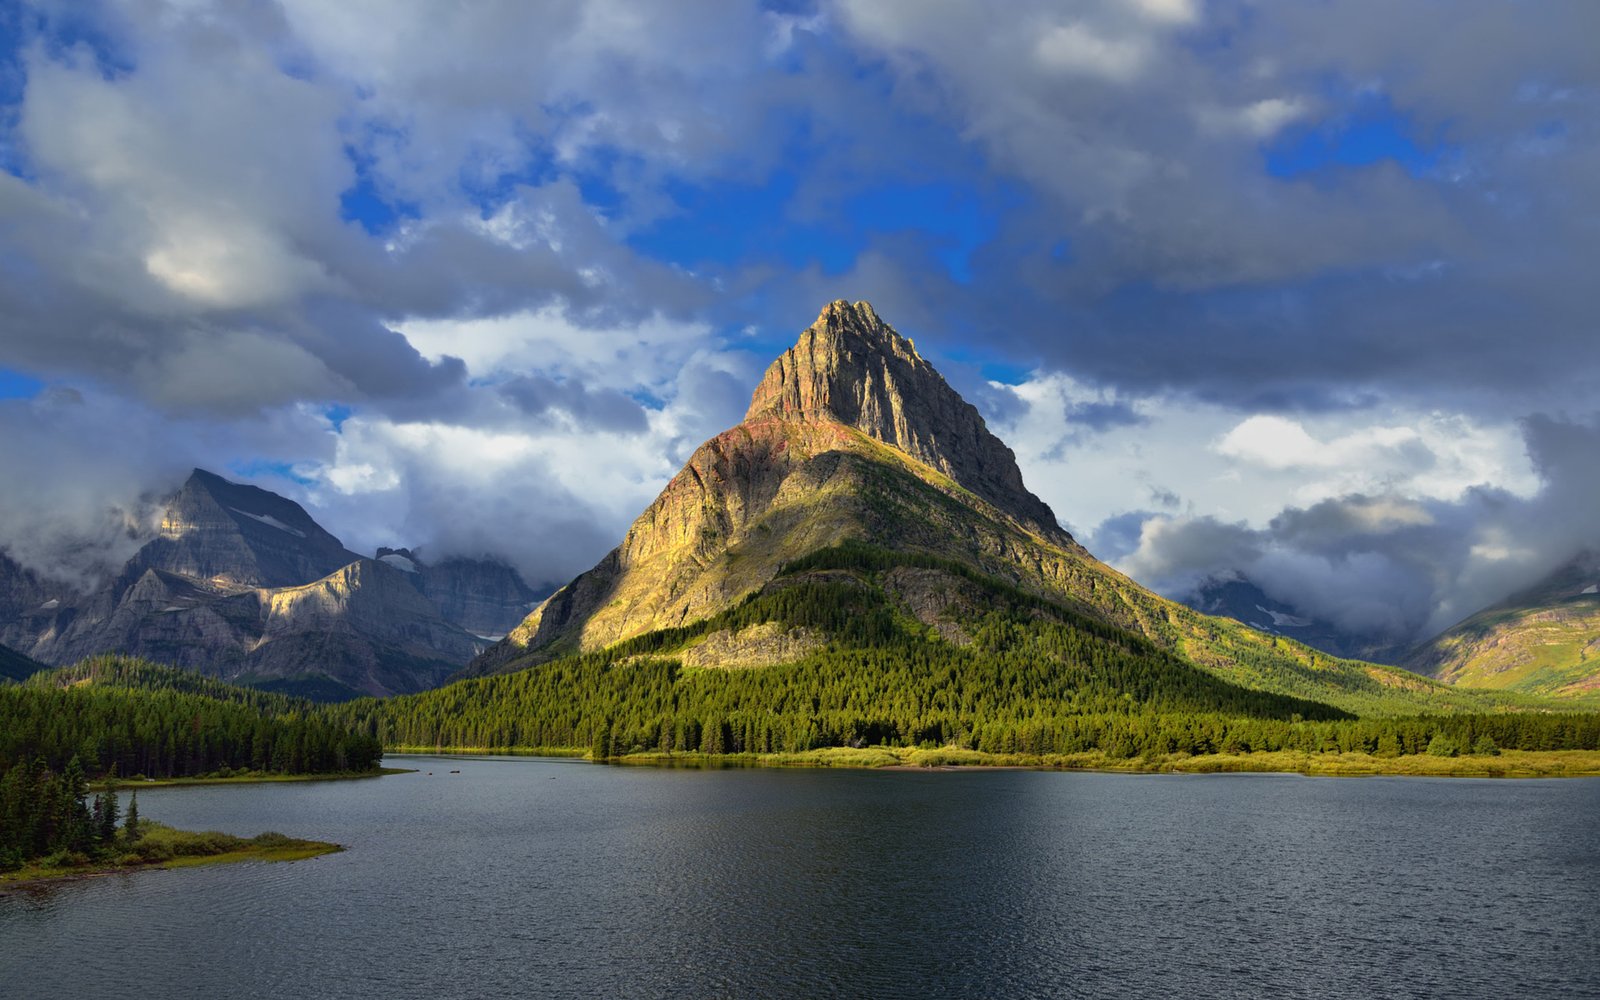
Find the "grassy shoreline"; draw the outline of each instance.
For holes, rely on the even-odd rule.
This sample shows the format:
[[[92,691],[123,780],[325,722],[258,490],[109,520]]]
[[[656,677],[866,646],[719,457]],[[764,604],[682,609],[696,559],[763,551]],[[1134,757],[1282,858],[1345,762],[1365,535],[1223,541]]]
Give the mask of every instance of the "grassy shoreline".
[[[415,746],[397,745],[385,747],[385,754],[429,756],[427,755],[480,756],[528,756],[570,758],[587,758],[589,753],[587,749],[562,747],[524,747],[490,748],[463,746]]]
[[[81,864],[65,859],[58,863],[38,861],[13,871],[0,873],[0,894],[44,888],[60,883],[123,873],[249,862],[277,862],[302,860],[345,850],[340,844],[291,838],[275,833],[265,833],[252,838],[243,838],[212,831],[198,833],[177,830],[154,821],[142,825],[144,832],[138,841],[127,846],[127,853],[115,861],[77,859]]]
[[[410,772],[410,768],[381,767],[370,771],[308,774],[287,774],[264,772],[254,772],[224,776],[206,776],[150,779],[124,778],[111,782],[93,782],[87,787],[96,791],[111,787],[120,792],[130,792],[142,789],[191,786],[356,780]]]
[[[1162,755],[1151,758],[1115,759],[1097,751],[1073,754],[994,754],[956,748],[920,749],[896,747],[833,747],[793,753],[709,755],[697,753],[639,753],[609,758],[608,763],[627,766],[691,767],[820,767],[922,771],[972,769],[1082,770],[1127,773],[1295,773],[1313,776],[1515,777],[1600,777],[1600,751],[1503,751],[1498,755],[1444,757],[1421,754],[1385,758],[1362,753],[1306,753],[1287,751],[1242,754]],[[552,754],[548,748],[451,748],[395,748],[391,752],[431,754],[588,757],[584,751],[568,748]]]

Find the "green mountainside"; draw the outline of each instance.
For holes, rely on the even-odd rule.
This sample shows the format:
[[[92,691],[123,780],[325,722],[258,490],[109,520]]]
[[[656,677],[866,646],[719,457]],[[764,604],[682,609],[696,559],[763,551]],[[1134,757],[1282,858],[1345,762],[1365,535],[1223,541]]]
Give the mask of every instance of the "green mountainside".
[[[1537,584],[1471,616],[1418,648],[1406,660],[1404,666],[1463,688],[1497,689],[1600,703],[1600,556],[1585,552]]]
[[[282,715],[307,712],[313,707],[308,700],[249,686],[230,684],[197,672],[153,663],[139,658],[108,654],[89,658],[70,666],[52,669],[47,668],[29,678],[24,686],[36,689],[113,689],[151,693],[168,693],[200,696],[211,700],[244,706],[265,715]]]

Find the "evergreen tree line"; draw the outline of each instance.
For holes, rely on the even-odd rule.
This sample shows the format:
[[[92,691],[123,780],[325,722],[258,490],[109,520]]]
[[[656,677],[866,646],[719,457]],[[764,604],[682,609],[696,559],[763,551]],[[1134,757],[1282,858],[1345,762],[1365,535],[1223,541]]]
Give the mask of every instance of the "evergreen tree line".
[[[185,777],[243,770],[296,774],[360,772],[377,766],[382,745],[368,735],[350,732],[310,708],[273,715],[247,701],[226,701],[172,689],[144,690],[97,686],[58,688],[31,685],[0,687],[0,773],[40,761],[52,773],[64,773],[74,757],[91,780],[109,774],[158,778]]]
[[[27,680],[27,686],[42,688],[61,688],[87,686],[124,688],[145,691],[200,695],[214,700],[245,706],[267,716],[305,712],[313,704],[308,700],[224,682],[193,671],[173,668],[134,657],[111,654],[103,654],[87,658],[73,665],[37,673]]]
[[[31,860],[53,855],[79,864],[121,853],[122,849],[136,842],[141,833],[136,794],[131,799],[120,835],[118,825],[121,813],[118,795],[111,787],[94,796],[92,806],[88,802],[88,776],[76,755],[58,773],[41,756],[8,768],[0,778],[0,871],[14,869]]]
[[[1088,690],[1073,697],[1040,697],[1039,679],[1016,671],[984,674],[859,650],[818,654],[792,666],[737,671],[685,670],[675,661],[653,658],[606,664],[565,661],[404,698],[330,707],[341,720],[392,746],[585,748],[599,757],[646,751],[707,753],[790,752],[845,746],[957,747],[995,753],[1066,754],[1098,750],[1116,758],[1168,753],[1209,754],[1283,750],[1361,752],[1390,756],[1446,751],[1600,749],[1600,714],[1512,713],[1367,719],[1264,718],[1197,710],[1155,709]]]

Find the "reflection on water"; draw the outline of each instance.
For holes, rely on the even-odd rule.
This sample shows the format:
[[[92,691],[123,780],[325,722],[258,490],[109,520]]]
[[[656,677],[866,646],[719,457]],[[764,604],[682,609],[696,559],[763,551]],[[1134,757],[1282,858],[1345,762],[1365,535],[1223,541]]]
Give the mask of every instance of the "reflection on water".
[[[251,834],[267,829],[343,842],[349,851],[305,862],[144,873],[64,886],[43,895],[0,897],[0,996],[13,997],[1039,996],[1599,996],[1600,781],[1342,780],[1260,775],[1158,776],[1008,772],[941,773],[617,768],[537,758],[417,758],[401,761],[428,772],[363,782],[149,789],[139,795],[142,814],[183,827]]]

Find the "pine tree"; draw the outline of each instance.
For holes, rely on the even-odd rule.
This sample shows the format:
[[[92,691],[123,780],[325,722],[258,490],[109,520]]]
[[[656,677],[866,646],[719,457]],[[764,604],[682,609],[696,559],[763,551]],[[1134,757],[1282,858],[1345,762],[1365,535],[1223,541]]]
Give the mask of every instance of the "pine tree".
[[[124,824],[124,835],[129,843],[137,841],[140,835],[139,826],[139,812],[137,802],[137,792],[135,791],[131,797]]]
[[[50,847],[79,851],[86,850],[94,833],[89,812],[84,800],[87,794],[87,781],[79,757],[74,755],[69,762],[59,786],[56,832]]]
[[[102,844],[111,844],[115,839],[119,816],[119,806],[118,797],[114,789],[108,787],[96,800],[95,814],[98,821],[96,835]]]

